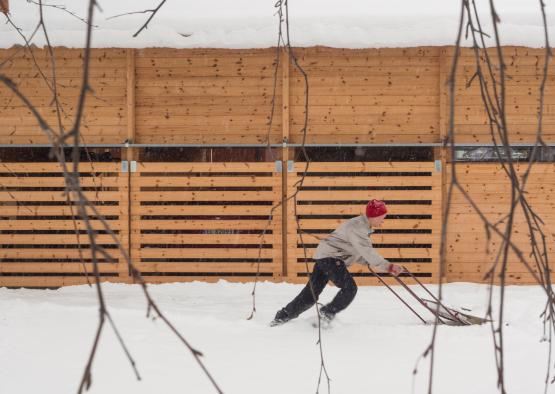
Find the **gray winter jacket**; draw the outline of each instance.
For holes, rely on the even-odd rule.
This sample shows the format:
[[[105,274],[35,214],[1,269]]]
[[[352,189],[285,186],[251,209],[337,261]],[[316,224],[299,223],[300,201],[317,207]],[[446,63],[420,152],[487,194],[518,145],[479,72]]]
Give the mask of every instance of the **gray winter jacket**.
[[[366,215],[360,215],[349,220],[342,224],[326,238],[320,241],[315,253],[314,259],[319,259],[333,257],[342,260],[348,267],[354,263],[365,264],[369,264],[382,270],[387,271],[390,264],[387,260],[377,253],[372,246],[369,236],[372,232]]]

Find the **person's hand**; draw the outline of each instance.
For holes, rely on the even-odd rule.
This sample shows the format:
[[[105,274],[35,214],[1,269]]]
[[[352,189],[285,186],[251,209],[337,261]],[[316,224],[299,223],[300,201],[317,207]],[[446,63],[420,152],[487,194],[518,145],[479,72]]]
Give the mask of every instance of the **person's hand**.
[[[397,277],[400,274],[404,272],[404,268],[402,266],[395,264],[391,263],[388,269],[388,273],[389,273],[392,275]]]

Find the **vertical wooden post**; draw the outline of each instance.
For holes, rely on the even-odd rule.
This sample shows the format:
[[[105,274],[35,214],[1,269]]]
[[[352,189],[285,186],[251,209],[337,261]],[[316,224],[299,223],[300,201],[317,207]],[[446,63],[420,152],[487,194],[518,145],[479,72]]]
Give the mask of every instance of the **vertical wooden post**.
[[[127,119],[127,127],[126,140],[130,143],[135,143],[135,128],[136,124],[135,117],[135,50],[131,48],[127,48],[127,63],[126,67],[127,85],[126,93]],[[126,157],[128,161],[136,160],[136,148],[126,147]]]
[[[438,92],[439,96],[439,132],[440,142],[444,144],[448,136],[449,113],[448,109],[449,103],[447,84],[447,79],[449,75],[449,71],[446,54],[448,50],[447,46],[439,49],[439,88]],[[446,173],[447,153],[447,148],[444,146],[434,148],[434,160],[439,160],[441,167],[441,190],[440,217],[443,221],[443,214],[446,201],[446,183],[447,177]],[[447,267],[446,262],[441,262],[438,248],[438,263],[445,268]],[[438,271],[440,275],[443,275],[443,279],[446,279],[447,273],[442,271],[438,265]],[[441,240],[441,232],[436,239]]]
[[[5,13],[3,14],[8,14],[9,12],[9,1],[7,0],[0,0],[0,12]]]
[[[287,277],[288,273],[288,219],[289,213],[287,197],[288,197],[288,171],[289,149],[288,145],[290,134],[290,129],[289,86],[290,80],[289,76],[290,62],[288,50],[283,48],[282,73],[282,140],[283,144],[282,149],[282,273],[283,277]]]
[[[127,160],[128,164],[126,173],[120,172],[122,180],[120,187],[122,190],[122,195],[121,204],[124,204],[124,208],[121,213],[124,217],[122,225],[121,241],[122,245],[127,251],[130,260],[133,261],[134,255],[133,256],[132,234],[134,223],[132,215],[132,187],[133,175],[130,163],[136,159],[136,153],[135,148],[129,147],[125,147],[125,155],[122,155],[122,159]],[[135,49],[128,48],[126,51],[126,100],[127,124],[126,141],[129,143],[135,143]],[[122,264],[119,274],[123,281],[127,282],[131,281],[129,270],[126,264]]]

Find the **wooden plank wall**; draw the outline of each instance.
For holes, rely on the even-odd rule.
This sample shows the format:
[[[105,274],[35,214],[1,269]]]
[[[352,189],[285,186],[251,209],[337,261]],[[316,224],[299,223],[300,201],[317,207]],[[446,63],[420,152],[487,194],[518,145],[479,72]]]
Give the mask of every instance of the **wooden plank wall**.
[[[461,281],[484,282],[486,272],[490,270],[500,249],[501,237],[492,233],[489,245],[483,222],[459,190],[454,193],[449,221],[447,242],[446,281]],[[511,196],[509,178],[498,164],[466,164],[458,163],[455,168],[458,179],[466,192],[473,198],[490,221],[499,222],[498,228],[503,230],[507,222]],[[542,228],[546,236],[548,254],[552,256],[554,251],[555,231],[555,165],[551,163],[536,163],[533,168],[526,186],[526,197],[535,213],[545,222]],[[528,263],[533,267],[533,270],[537,275],[538,271],[531,256],[530,235],[522,209],[517,208],[512,239],[522,251]],[[508,283],[534,283],[533,277],[514,253],[510,253],[508,268]],[[526,164],[520,164],[518,173],[521,177],[526,168]],[[447,170],[451,172],[451,164]],[[534,235],[539,238],[539,232]]]
[[[114,143],[121,143],[125,140],[126,130],[126,49],[92,49],[89,69],[92,91],[87,96],[81,131],[83,144]],[[35,49],[32,54],[19,48],[0,49],[0,72],[13,80],[24,95],[26,95],[51,127],[56,131],[60,130],[54,98],[53,77],[50,58],[46,50]],[[0,144],[47,144],[51,142],[39,127],[36,119],[20,100],[4,84],[0,84]],[[56,76],[56,89],[62,115],[60,121],[66,132],[73,125],[83,74],[82,49],[55,48]]]
[[[96,49],[92,50],[91,83],[93,90],[88,96],[82,130],[84,143],[121,144],[127,137],[138,143],[219,144],[280,143],[285,135],[289,142],[301,143],[305,112],[304,77],[291,63],[283,70],[283,55],[276,72],[277,54],[275,49],[226,50],[220,49],[162,49]],[[438,143],[445,136],[449,101],[445,88],[453,47],[396,48],[351,50],[316,47],[294,49],[299,62],[307,73],[310,86],[308,143]],[[507,46],[504,50],[508,78],[507,107],[511,142],[534,142],[544,50]],[[53,126],[58,122],[52,101],[53,93],[48,85],[52,80],[49,58],[45,50],[35,49],[32,54],[20,48],[0,49],[0,72],[12,78]],[[470,49],[463,49],[457,76],[456,119],[457,143],[490,143],[489,131],[476,82],[467,86],[474,73],[474,55]],[[22,206],[11,205],[10,192],[25,192],[24,197],[50,200],[51,194],[60,193],[60,172],[51,170],[58,175],[47,177],[17,176],[23,183],[9,180],[16,189],[3,191],[2,218],[17,216],[15,223],[4,219],[2,231],[30,231],[29,218],[63,215],[65,209],[33,204],[35,199]],[[0,85],[0,144],[44,144],[48,142],[31,114],[5,86]],[[82,76],[82,49],[55,48],[59,100],[64,110],[62,121],[65,128],[71,126]],[[448,279],[479,278],[483,271],[482,256],[460,249],[457,239],[467,237],[453,228],[453,250],[449,268]],[[544,142],[555,143],[555,92],[552,85],[555,67],[552,63],[546,91],[544,123]],[[296,276],[298,252],[292,220],[287,220],[285,239],[292,238],[283,263],[273,254],[271,264],[282,264],[283,275]],[[143,272],[161,268],[170,273],[172,261],[160,261],[158,256],[143,257],[155,260],[143,261],[139,250],[132,248]],[[28,264],[49,263],[52,258],[75,259],[75,252],[47,250]],[[143,228],[134,227],[131,242],[153,241],[152,230],[166,231],[164,228]],[[483,174],[495,183],[498,179],[481,164],[469,164],[465,175]],[[133,189],[139,202],[130,208],[136,218],[142,216],[146,201],[139,200],[149,189]],[[120,227],[130,211],[102,204],[102,209],[116,216]],[[29,248],[5,249],[3,258],[29,258]],[[170,189],[176,179],[182,179],[173,168],[162,177]],[[43,265],[53,277],[67,271],[69,264],[60,266]],[[58,180],[44,189],[24,189],[40,178],[37,188],[50,178]],[[9,234],[26,242],[47,240],[16,232]],[[519,270],[512,279],[516,284],[529,279]],[[481,193],[486,205],[502,196]],[[283,220],[293,207],[288,201],[278,220]],[[331,229],[336,222],[326,220],[317,230]],[[33,164],[28,167],[15,167],[22,174],[33,173]],[[131,175],[132,187],[154,187],[143,184]],[[126,275],[125,269],[110,268],[108,274]],[[477,181],[471,190],[494,187]],[[286,177],[290,189],[300,169],[296,168],[295,176]],[[184,240],[185,236],[172,234],[166,241]],[[56,226],[68,219],[59,219],[49,231],[64,231]],[[502,214],[502,205],[490,208],[492,214]],[[329,180],[344,187],[356,187],[360,185]],[[114,193],[127,193],[125,181]],[[202,176],[207,184],[218,177]],[[13,269],[14,265],[2,263],[2,269]],[[312,194],[302,191],[303,198],[310,199]],[[26,272],[32,274],[37,267],[29,266]],[[144,165],[145,174],[150,174],[149,164]],[[40,225],[45,225],[50,219],[40,219]],[[231,213],[240,208],[230,204]],[[458,201],[459,209],[468,209]],[[38,65],[49,82],[45,82]],[[348,212],[357,213],[353,205]],[[195,231],[179,227],[178,231]],[[108,200],[122,205],[121,200]],[[298,205],[301,210],[310,205]]]
[[[137,172],[132,173],[131,186],[132,221],[131,230],[131,260],[148,282],[204,280],[216,281],[222,278],[238,280],[252,280],[258,271],[263,280],[280,278],[282,265],[281,216],[272,209],[281,200],[281,174],[275,172],[275,163],[139,163]]]
[[[299,226],[292,220],[288,227],[289,245],[289,276],[293,278],[305,278],[307,273],[305,259],[311,272],[313,254],[320,239],[326,236],[345,220],[363,213],[366,202],[371,198],[383,199],[388,205],[389,213],[381,229],[377,229],[371,237],[372,244],[383,256],[391,261],[404,265],[427,282],[437,282],[439,262],[439,248],[441,224],[441,172],[436,170],[433,162],[365,163],[348,162],[334,163],[325,163],[319,162],[310,164],[301,188],[299,182],[307,166],[303,163],[295,164],[295,172],[290,184],[290,195],[299,189],[296,210],[299,221]],[[365,266],[355,265],[350,268],[359,283],[370,284],[378,284],[377,279],[369,277],[369,272]],[[291,216],[295,217],[294,210]]]
[[[244,50],[202,49],[181,50],[182,49],[139,49],[136,54],[136,120],[137,124],[136,137],[138,143],[238,144],[273,143],[281,143],[281,68],[277,74],[274,115],[271,128],[269,124],[274,94],[274,77],[277,54],[276,49]]]
[[[121,143],[126,139],[128,123],[136,121],[135,143],[223,144],[278,143],[282,142],[282,78],[283,54],[278,58],[275,48],[242,50],[153,48],[149,49],[93,49],[90,69],[92,92],[88,95],[83,127],[84,143]],[[307,143],[425,143],[441,141],[441,123],[446,121],[446,107],[450,101],[441,99],[453,54],[453,47],[433,47],[362,49],[313,48],[293,48],[299,62],[307,74],[310,88]],[[504,54],[507,65],[507,107],[512,142],[533,142],[544,53],[542,49],[504,47]],[[20,48],[0,49],[0,70],[14,81],[52,125],[58,125],[52,98],[52,71],[46,50],[34,49],[32,54]],[[490,142],[490,136],[477,82],[467,86],[475,72],[474,55],[470,49],[462,49],[457,78],[456,119],[457,143]],[[0,88],[0,144],[31,144],[48,143],[32,115],[3,84]],[[62,123],[67,129],[73,119],[82,76],[82,51],[78,49],[55,48],[58,94],[64,113]],[[301,143],[305,108],[305,81],[299,70],[289,63],[288,85],[289,142]],[[553,85],[555,66],[552,62],[546,92],[544,123],[546,131],[544,137],[547,142],[555,142],[555,133],[550,126],[555,125],[555,93]],[[134,55],[134,78],[126,76],[128,51]],[[133,108],[126,108],[126,97],[136,94]],[[490,51],[492,61],[497,62],[496,52]],[[273,108],[273,122],[269,126]]]
[[[537,116],[539,108],[539,89],[543,75],[545,50],[519,47],[506,47],[503,52],[504,60],[506,64],[506,108],[510,139],[512,143],[534,143],[537,129]],[[468,86],[476,71],[476,62],[474,52],[469,49],[464,49],[461,53],[456,83],[455,129],[457,142],[488,143],[492,141],[488,119],[485,112],[477,78]],[[555,84],[555,65],[552,61],[549,66],[547,82],[545,92],[544,115],[543,119],[544,127],[543,138],[545,142],[555,142]],[[443,48],[441,52],[444,60],[450,65],[452,61],[453,48]],[[492,49],[487,52],[494,64],[499,64],[496,50]],[[445,80],[451,68],[447,67],[442,78]],[[499,67],[494,67],[494,75],[499,78]],[[481,66],[485,67],[485,56],[481,55]],[[487,77],[487,81],[491,87],[491,80]]]
[[[300,64],[307,74],[310,89],[309,100],[309,126],[307,132],[307,143],[406,143],[439,142],[439,136],[439,47],[368,49],[352,50],[318,47],[295,49]],[[304,124],[305,104],[305,84],[303,76],[297,68],[291,66],[291,142],[302,143],[301,129]]]
[[[1,163],[0,168],[0,265],[0,286],[40,286],[44,287],[87,283],[85,272],[92,272],[92,256],[84,222],[73,219],[78,217],[77,207],[67,201],[75,200],[65,194],[65,181],[59,163]],[[104,246],[111,256],[112,260],[99,256],[99,271],[103,280],[126,281],[128,277],[126,264],[112,237],[103,230],[102,224],[93,213],[92,206],[104,217],[123,242],[128,235],[127,198],[127,177],[120,176],[119,163],[80,163],[80,182],[90,203],[86,209],[93,218],[91,222],[99,244]]]

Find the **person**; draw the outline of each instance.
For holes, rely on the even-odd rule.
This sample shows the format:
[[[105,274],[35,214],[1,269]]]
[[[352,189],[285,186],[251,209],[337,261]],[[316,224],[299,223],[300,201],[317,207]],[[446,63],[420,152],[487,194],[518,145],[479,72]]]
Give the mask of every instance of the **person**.
[[[314,305],[327,283],[331,280],[340,290],[331,302],[320,309],[320,318],[326,323],[331,321],[335,315],[346,308],[353,300],[357,292],[357,285],[347,268],[355,263],[369,265],[396,276],[403,272],[403,267],[389,262],[378,253],[372,246],[369,237],[374,228],[380,228],[387,214],[386,204],[382,201],[374,199],[368,202],[365,213],[343,223],[326,238],[319,243],[314,256],[315,263],[308,283],[298,295],[287,305],[278,311],[270,325],[276,326],[298,317],[302,313]]]

